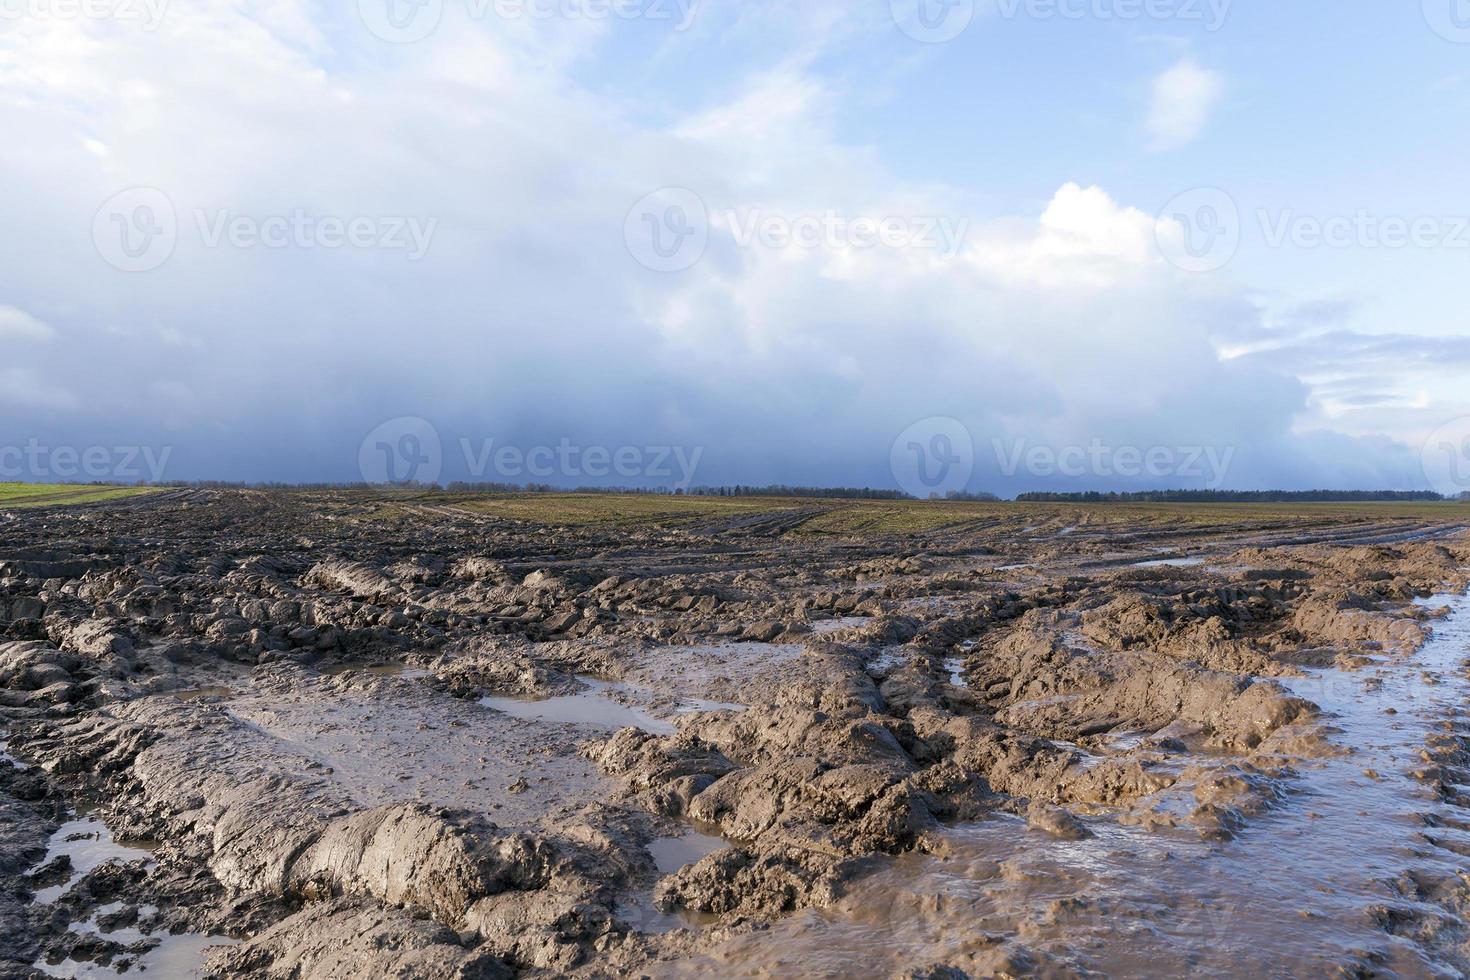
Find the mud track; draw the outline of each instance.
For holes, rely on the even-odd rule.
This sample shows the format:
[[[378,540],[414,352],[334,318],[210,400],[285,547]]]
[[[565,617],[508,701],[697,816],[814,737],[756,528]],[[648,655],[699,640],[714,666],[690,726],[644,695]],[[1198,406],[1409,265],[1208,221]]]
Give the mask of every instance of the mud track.
[[[1466,720],[1470,535],[1452,518],[1258,513],[1183,525],[1176,513],[1027,507],[896,535],[815,533],[827,506],[562,527],[517,522],[427,495],[197,490],[89,506],[0,513],[0,976],[393,977],[1231,975],[1457,976],[1470,972],[1470,721]]]

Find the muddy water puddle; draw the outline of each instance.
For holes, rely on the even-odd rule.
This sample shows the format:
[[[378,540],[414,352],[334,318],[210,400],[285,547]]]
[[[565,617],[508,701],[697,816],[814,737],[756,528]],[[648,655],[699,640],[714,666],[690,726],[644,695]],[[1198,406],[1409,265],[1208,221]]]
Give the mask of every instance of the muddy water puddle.
[[[680,715],[723,711],[742,712],[749,710],[747,705],[738,703],[696,698],[684,698],[675,710],[675,715]]]
[[[718,916],[681,909],[664,911],[655,904],[651,890],[630,896],[618,905],[615,913],[637,931],[653,935],[664,934],[679,929],[700,930],[720,922]],[[711,854],[727,848],[730,844],[722,838],[689,828],[681,836],[660,838],[648,844],[647,849],[653,858],[657,872],[661,875],[673,874]]]
[[[40,959],[32,967],[51,977],[74,978],[81,980],[121,980],[140,976],[174,980],[204,976],[204,955],[210,947],[235,944],[235,940],[225,937],[185,934],[150,937],[132,928],[110,933],[100,930],[92,923],[92,928],[72,931],[87,931],[122,945],[131,946],[156,938],[158,943],[146,952],[117,956],[109,965],[68,959],[52,965]]]
[[[203,702],[228,700],[235,695],[233,689],[221,686],[210,686],[174,692],[173,696],[180,701],[189,702]]]
[[[810,624],[811,634],[816,635],[824,635],[868,625],[873,621],[873,617],[863,616],[850,616],[824,620],[820,620]]]
[[[658,647],[646,652],[628,668],[624,681],[581,675],[576,678],[586,688],[574,694],[540,699],[493,696],[481,699],[480,704],[516,718],[563,724],[580,724],[611,731],[627,727],[637,727],[652,734],[665,735],[676,732],[672,718],[698,713],[747,711],[748,705],[730,697],[753,698],[761,692],[756,680],[772,669],[798,662],[805,650],[800,644],[718,643],[705,645]]]
[[[909,651],[904,646],[892,646],[881,649],[868,658],[866,668],[869,673],[883,676],[903,666],[909,660]]]
[[[614,914],[636,931],[651,935],[661,935],[680,929],[698,931],[717,924],[721,921],[719,916],[682,909],[666,912],[657,907],[650,892],[624,900],[616,905]]]
[[[143,841],[124,846],[116,842],[111,831],[103,821],[92,815],[80,815],[62,825],[51,837],[45,857],[31,872],[39,870],[58,858],[65,857],[70,860],[70,873],[65,881],[36,891],[34,901],[38,904],[51,904],[68,891],[74,883],[96,868],[111,862],[125,863],[142,860],[152,863],[153,844]]]
[[[1354,672],[1326,669],[1284,684],[1321,705],[1335,729],[1331,740],[1348,752],[1298,762],[1275,808],[1249,818],[1234,840],[1206,841],[1190,827],[1147,829],[1122,823],[1110,812],[1082,817],[1093,838],[1060,842],[1007,815],[947,830],[941,855],[904,857],[862,882],[836,906],[782,920],[766,932],[725,942],[706,956],[670,966],[669,976],[711,971],[736,976],[778,973],[818,977],[888,974],[931,962],[985,970],[997,950],[1010,943],[1036,952],[1035,970],[1050,962],[1111,975],[1312,976],[1358,973],[1415,977],[1461,976],[1465,963],[1441,962],[1408,935],[1444,917],[1444,911],[1396,893],[1392,883],[1407,871],[1455,878],[1466,862],[1426,838],[1426,829],[1454,818],[1433,792],[1410,776],[1429,736],[1443,733],[1470,696],[1463,663],[1470,654],[1470,598],[1447,595],[1425,604],[1452,607],[1452,618],[1435,622],[1431,641],[1415,655]],[[1147,801],[1163,811],[1192,800],[1192,787],[1179,785]],[[1128,732],[1107,739],[1106,752],[1129,751],[1146,733]],[[1411,918],[1407,925],[1390,933],[1376,909]]]
[[[125,945],[131,945],[147,938],[147,933],[133,926],[109,928],[102,925],[101,920],[122,911],[126,906],[124,902],[116,902],[98,908],[88,920],[69,923],[68,931],[73,933],[104,937],[113,942]],[[137,913],[139,917],[149,917],[157,912],[156,906],[140,906]]]
[[[479,703],[514,718],[570,725],[584,725],[614,731],[624,728],[640,728],[652,735],[672,735],[677,730],[672,722],[639,705],[625,702],[648,697],[650,692],[636,685],[581,675],[576,679],[586,686],[586,690],[547,698],[484,697]],[[746,711],[747,706],[730,701],[716,701],[705,698],[683,697],[669,709],[676,716],[718,711]]]
[[[1178,557],[1174,558],[1153,559],[1133,563],[1132,567],[1141,569],[1158,568],[1191,568],[1204,566],[1208,560],[1202,557]]]
[[[52,977],[104,979],[143,976],[166,978],[198,977],[203,974],[204,951],[211,946],[235,943],[233,939],[193,934],[153,934],[138,925],[137,920],[148,920],[158,911],[154,906],[139,906],[133,925],[111,927],[103,923],[124,908],[123,902],[100,906],[86,919],[70,923],[67,931],[112,944],[115,951],[103,962],[64,959],[54,963],[41,959],[32,964],[33,969]],[[50,839],[46,856],[33,872],[64,856],[71,861],[67,880],[35,891],[34,904],[43,905],[55,903],[89,872],[110,863],[146,862],[152,867],[153,842],[134,842],[127,845],[118,843],[106,823],[92,814],[82,814],[60,826]]]
[[[4,737],[0,737],[0,764],[9,764],[19,771],[27,769],[27,765],[12,755],[8,750],[8,739]]]
[[[501,697],[487,697],[480,699],[480,704],[516,718],[568,724],[577,724],[612,730],[633,727],[658,735],[673,735],[677,730],[672,723],[656,716],[646,710],[621,703],[610,696],[625,689],[621,684],[583,676],[578,678],[588,689],[579,693],[536,700]]]
[[[945,658],[943,666],[948,676],[949,683],[953,686],[959,688],[968,688],[969,684],[963,673],[965,666],[965,658],[956,656]]]
[[[345,675],[353,675],[393,677],[409,680],[418,680],[432,676],[432,672],[424,669],[411,668],[402,663],[372,664],[334,664],[320,668],[318,672],[325,676],[334,677]]]
[[[648,845],[648,850],[654,859],[655,865],[661,874],[672,874],[712,853],[722,850],[729,846],[722,838],[690,830],[680,837],[659,838]]]

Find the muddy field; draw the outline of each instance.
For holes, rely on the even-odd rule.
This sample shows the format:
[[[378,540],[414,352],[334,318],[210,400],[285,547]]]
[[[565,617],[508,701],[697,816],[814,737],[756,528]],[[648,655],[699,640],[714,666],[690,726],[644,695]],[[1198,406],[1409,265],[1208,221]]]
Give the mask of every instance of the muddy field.
[[[560,516],[541,503],[437,495],[196,490],[0,514],[0,975],[311,978],[553,977],[1462,976],[1470,972],[1469,532],[1464,508],[1234,509],[843,505],[816,502],[578,503]]]

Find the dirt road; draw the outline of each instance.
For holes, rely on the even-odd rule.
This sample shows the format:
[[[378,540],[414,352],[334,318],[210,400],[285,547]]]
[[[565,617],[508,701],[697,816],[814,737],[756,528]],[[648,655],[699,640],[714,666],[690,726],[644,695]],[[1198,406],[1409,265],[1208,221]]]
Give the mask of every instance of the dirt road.
[[[1470,971],[1470,798],[1466,798],[1470,539],[1458,509],[1180,509],[989,506],[956,512],[821,504],[621,509],[615,518],[560,521],[449,495],[195,490],[70,507],[0,512],[0,976],[394,977],[1228,975],[1458,976]]]

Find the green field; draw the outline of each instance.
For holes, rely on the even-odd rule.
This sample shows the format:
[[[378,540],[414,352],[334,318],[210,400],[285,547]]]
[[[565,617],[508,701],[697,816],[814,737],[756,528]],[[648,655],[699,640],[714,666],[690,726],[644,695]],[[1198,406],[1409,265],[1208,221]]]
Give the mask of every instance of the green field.
[[[682,497],[646,494],[567,494],[470,495],[450,498],[444,501],[462,509],[530,523],[573,525],[600,523],[632,524],[678,522],[681,518],[714,518],[778,512],[795,509],[813,502],[768,498]]]
[[[1058,530],[1071,526],[1080,530],[1155,524],[1206,529],[1246,523],[1282,526],[1402,520],[1470,522],[1470,502],[1303,503],[1099,503],[928,501],[885,501],[784,497],[680,497],[661,495],[552,493],[488,494],[406,491],[392,493],[386,505],[425,504],[543,526],[695,527],[725,521],[755,520],[765,516],[788,526],[784,533],[841,536],[922,532],[974,524],[1018,524]]]
[[[1470,525],[1470,502],[1296,503],[1113,503],[864,500],[796,497],[710,497],[643,494],[450,492],[415,488],[346,492],[345,497],[365,509],[358,518],[370,520],[405,516],[409,509],[439,508],[540,526],[631,528],[716,529],[728,525],[766,525],[771,533],[847,537],[930,532],[971,525],[1056,532],[1069,527],[1080,531],[1148,525],[1208,529],[1245,524],[1284,527],[1397,520],[1460,522]],[[97,503],[157,492],[149,487],[0,483],[0,509]],[[303,488],[268,492],[315,494],[323,491]]]
[[[127,498],[154,492],[154,488],[89,485],[60,485],[13,483],[0,483],[0,509],[92,503]]]

